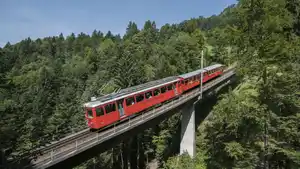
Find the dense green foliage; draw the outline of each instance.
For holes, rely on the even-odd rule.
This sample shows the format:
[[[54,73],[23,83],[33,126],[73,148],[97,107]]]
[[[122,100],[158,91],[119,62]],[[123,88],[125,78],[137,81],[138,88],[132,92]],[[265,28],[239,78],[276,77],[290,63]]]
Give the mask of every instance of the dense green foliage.
[[[236,70],[241,79],[240,84],[236,89],[223,96],[213,110],[213,114],[201,129],[200,135],[197,144],[202,146],[202,151],[206,153],[205,163],[208,168],[300,168],[300,101],[298,92],[300,91],[300,80],[299,76],[300,64],[300,54],[299,46],[300,40],[297,35],[299,30],[299,12],[300,6],[298,1],[274,0],[240,0],[236,6],[231,9],[233,24],[229,23],[226,27],[219,29],[214,29],[219,32],[223,32],[223,37],[227,37],[227,41],[220,39],[223,44],[229,44],[234,49],[231,59],[237,63]],[[203,162],[196,162],[196,164],[203,164]],[[180,168],[186,168],[184,165]],[[174,163],[170,160],[170,164]]]
[[[205,49],[205,66],[215,62],[228,65],[235,63],[240,82],[238,87],[223,96],[214,108],[210,117],[199,129],[197,142],[198,148],[196,158],[192,160],[187,155],[169,158],[180,121],[180,115],[176,114],[156,127],[145,131],[134,138],[84,163],[77,168],[100,167],[109,168],[127,165],[128,158],[132,168],[145,168],[145,163],[154,158],[158,160],[163,168],[289,168],[298,168],[300,164],[300,103],[299,99],[300,85],[300,28],[300,2],[293,0],[240,0],[237,5],[233,5],[225,9],[220,15],[207,18],[200,17],[187,20],[179,24],[167,24],[158,29],[154,21],[146,21],[143,28],[139,29],[133,21],[129,23],[124,36],[114,35],[110,32],[105,34],[96,30],[90,35],[82,33],[78,35],[72,34],[65,37],[62,35],[34,40],[28,38],[14,45],[6,44],[0,51],[0,149],[9,149],[8,156],[14,157],[16,152],[22,153],[86,127],[83,111],[81,105],[92,96],[98,96],[116,91],[123,88],[172,75],[188,72],[200,67],[200,50]]]
[[[198,69],[200,65],[199,54],[204,45],[204,34],[195,27],[189,28],[188,24],[178,25],[165,25],[160,29],[156,28],[155,22],[147,21],[141,30],[137,29],[137,25],[133,21],[129,23],[126,33],[122,39],[119,35],[113,35],[109,32],[105,35],[99,31],[94,31],[91,36],[82,33],[77,36],[73,34],[65,37],[61,34],[57,37],[50,37],[36,40],[26,39],[14,45],[7,44],[1,51],[1,119],[0,123],[1,129],[1,149],[10,148],[12,152],[25,152],[34,148],[62,137],[71,133],[87,127],[85,121],[82,105],[92,96],[98,96],[116,91],[123,88],[153,80]],[[170,132],[156,129],[156,138],[151,130],[147,133],[138,138],[139,142],[148,138],[148,142],[143,143],[147,152],[154,154],[157,143],[157,158],[162,156],[159,140],[164,139],[167,135],[161,138],[160,133]],[[161,129],[166,127],[162,124]],[[207,64],[212,61],[207,60]]]

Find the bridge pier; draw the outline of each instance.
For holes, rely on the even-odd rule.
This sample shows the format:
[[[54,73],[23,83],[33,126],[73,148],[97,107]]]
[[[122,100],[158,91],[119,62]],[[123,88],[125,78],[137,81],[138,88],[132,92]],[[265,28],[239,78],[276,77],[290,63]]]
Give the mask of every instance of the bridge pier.
[[[194,102],[192,106],[190,105],[185,106],[182,111],[181,128],[181,135],[180,150],[180,154],[187,152],[191,158],[194,158],[196,154],[196,150],[195,131],[195,108],[194,110],[195,104],[197,102]]]

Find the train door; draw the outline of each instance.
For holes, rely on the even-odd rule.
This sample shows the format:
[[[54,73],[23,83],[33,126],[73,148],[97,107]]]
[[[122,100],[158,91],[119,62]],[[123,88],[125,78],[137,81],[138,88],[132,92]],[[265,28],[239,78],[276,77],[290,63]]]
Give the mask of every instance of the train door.
[[[119,113],[121,118],[123,115],[124,117],[124,110],[123,103],[124,99],[119,100],[117,101]]]
[[[183,84],[182,86],[183,81],[181,79],[178,83],[178,91],[180,94],[183,93]]]
[[[176,97],[178,94],[178,93],[176,85],[177,84],[180,82],[176,83],[176,82],[172,84],[172,89],[173,87]]]

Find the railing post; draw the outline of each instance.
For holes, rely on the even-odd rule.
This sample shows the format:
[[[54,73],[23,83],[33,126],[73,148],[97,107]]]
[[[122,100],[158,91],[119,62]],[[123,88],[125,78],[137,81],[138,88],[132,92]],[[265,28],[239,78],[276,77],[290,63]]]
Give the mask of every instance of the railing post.
[[[76,143],[75,141],[76,146],[76,150],[77,152],[78,143],[76,138]]]
[[[53,153],[54,155],[53,149],[51,149],[51,161],[53,161]]]

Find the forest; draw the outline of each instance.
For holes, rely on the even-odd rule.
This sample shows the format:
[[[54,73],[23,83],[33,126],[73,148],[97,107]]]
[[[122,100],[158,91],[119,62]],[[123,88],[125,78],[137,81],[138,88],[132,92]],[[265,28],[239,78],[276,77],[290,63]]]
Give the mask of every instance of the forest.
[[[153,160],[157,161],[159,168],[172,169],[249,168],[300,169],[300,0],[239,0],[238,3],[225,8],[221,14],[208,17],[195,17],[175,24],[166,24],[157,29],[155,21],[147,20],[141,29],[135,22],[129,22],[124,36],[114,35],[109,31],[105,33],[95,29],[91,35],[85,33],[53,36],[34,40],[27,38],[15,44],[7,43],[0,51],[0,150],[6,153],[5,158],[18,159],[20,154],[86,128],[82,104],[90,100],[90,97],[103,95],[124,88],[173,75],[186,73],[200,68],[201,50],[205,51],[204,62],[205,66],[217,63],[236,66],[235,70],[239,78],[238,86],[219,97],[217,102],[213,107],[208,118],[197,128],[197,156],[193,159],[186,155],[173,155],[169,146],[172,142],[180,121],[180,112],[153,128],[148,129],[108,151],[81,164],[77,169],[94,168],[145,168]],[[125,155],[129,158],[124,162]]]

